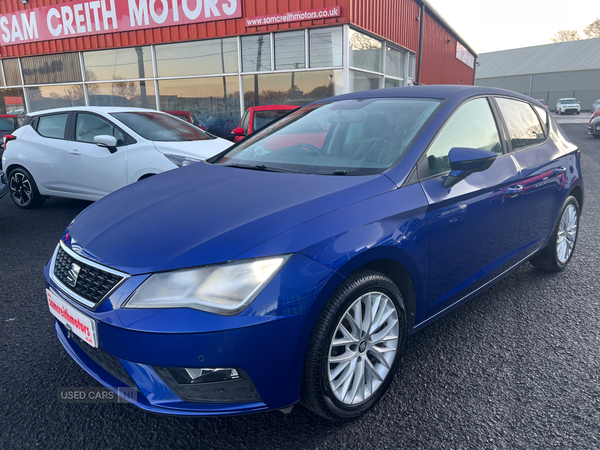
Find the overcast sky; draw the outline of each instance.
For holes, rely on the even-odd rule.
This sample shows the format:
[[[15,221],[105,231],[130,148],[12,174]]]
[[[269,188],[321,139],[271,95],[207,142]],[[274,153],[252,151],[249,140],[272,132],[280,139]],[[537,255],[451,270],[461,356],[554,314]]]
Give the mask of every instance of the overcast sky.
[[[427,0],[440,14],[476,52],[483,53],[501,50],[539,45],[550,44],[553,36],[557,31],[565,29],[576,30],[584,37],[582,30],[600,16],[600,1],[596,0]]]

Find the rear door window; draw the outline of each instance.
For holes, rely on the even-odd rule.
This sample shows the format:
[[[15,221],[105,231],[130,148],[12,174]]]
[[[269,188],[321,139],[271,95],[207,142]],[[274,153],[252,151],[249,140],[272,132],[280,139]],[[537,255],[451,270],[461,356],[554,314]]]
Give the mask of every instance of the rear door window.
[[[66,126],[68,117],[68,114],[56,114],[52,115],[39,117],[38,121],[37,132],[42,136],[50,138],[60,139],[64,139]]]
[[[539,144],[545,141],[545,134],[541,124],[537,116],[534,112],[530,104],[522,101],[503,98],[496,98],[497,102],[508,130],[513,151],[517,151],[526,148]]]

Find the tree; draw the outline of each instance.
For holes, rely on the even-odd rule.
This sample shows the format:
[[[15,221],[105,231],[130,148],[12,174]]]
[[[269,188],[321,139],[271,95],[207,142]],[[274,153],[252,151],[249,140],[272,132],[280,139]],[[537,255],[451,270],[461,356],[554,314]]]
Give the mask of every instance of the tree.
[[[575,41],[581,40],[579,33],[575,30],[560,30],[551,38],[552,42],[557,43]]]
[[[600,19],[597,18],[596,20],[586,27],[583,31],[584,35],[585,33],[586,38],[600,38]]]

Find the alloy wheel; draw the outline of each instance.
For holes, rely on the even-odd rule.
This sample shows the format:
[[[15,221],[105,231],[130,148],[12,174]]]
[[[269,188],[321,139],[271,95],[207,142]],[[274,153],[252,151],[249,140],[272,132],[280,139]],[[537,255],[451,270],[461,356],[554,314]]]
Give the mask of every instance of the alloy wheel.
[[[337,326],[330,346],[327,367],[329,385],[336,399],[345,405],[352,406],[362,403],[370,398],[379,388],[389,375],[398,351],[400,327],[397,308],[392,300],[386,295],[380,292],[370,292],[363,295],[353,303],[342,316]]]
[[[569,259],[573,251],[575,245],[578,229],[578,220],[577,211],[574,205],[570,204],[565,209],[560,220],[557,238],[557,257],[561,264],[565,264]]]
[[[31,183],[27,176],[21,172],[14,172],[10,178],[9,185],[10,192],[13,199],[18,205],[24,206],[28,205],[31,201],[33,197],[33,191]]]

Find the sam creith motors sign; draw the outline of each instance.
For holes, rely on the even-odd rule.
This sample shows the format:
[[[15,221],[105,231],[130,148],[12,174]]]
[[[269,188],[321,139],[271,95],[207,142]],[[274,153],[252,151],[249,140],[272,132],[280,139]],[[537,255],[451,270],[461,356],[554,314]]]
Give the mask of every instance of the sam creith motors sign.
[[[112,32],[137,30],[142,29],[204,22],[235,18],[240,18],[242,14],[241,0],[95,0],[93,1],[78,1],[6,14],[0,16],[0,45],[9,45],[84,36]]]

